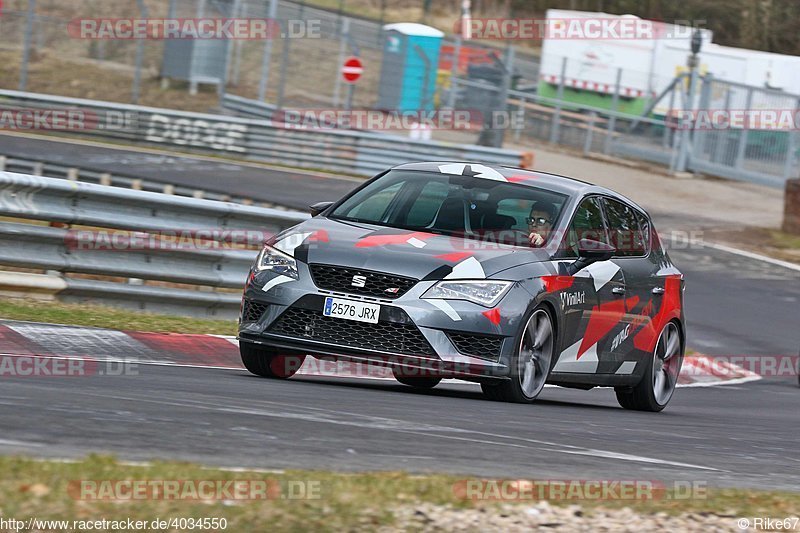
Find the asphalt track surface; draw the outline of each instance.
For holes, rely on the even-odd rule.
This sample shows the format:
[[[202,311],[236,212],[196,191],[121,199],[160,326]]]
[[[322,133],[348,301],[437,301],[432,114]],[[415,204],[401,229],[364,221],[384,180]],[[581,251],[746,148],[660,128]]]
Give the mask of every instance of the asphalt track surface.
[[[697,480],[715,485],[798,490],[800,451],[797,438],[797,415],[800,399],[796,376],[771,377],[743,384],[679,389],[668,408],[658,415],[620,410],[611,390],[580,391],[548,387],[534,406],[485,402],[474,385],[447,383],[424,393],[387,381],[305,377],[279,382],[257,378],[239,370],[139,366],[139,375],[86,377],[69,379],[4,377],[0,392],[0,453],[24,453],[38,456],[73,457],[92,452],[109,452],[130,460],[183,459],[228,466],[354,470],[409,470],[495,477],[605,479]],[[687,277],[686,302],[689,347],[713,355],[796,355],[800,349],[800,272],[713,249],[672,250],[671,256]],[[264,199],[280,203],[299,197],[306,203],[340,195],[355,183],[292,174],[297,187],[286,187],[281,171],[251,169],[253,183],[274,180]],[[32,149],[26,139],[23,148],[82,159],[85,167],[98,168],[100,149],[37,145]],[[187,180],[223,179],[223,163],[185,163],[174,157]],[[152,169],[172,178],[172,166],[154,163]],[[144,172],[139,154],[124,163]],[[653,213],[661,229],[671,221],[666,214]],[[11,155],[7,137],[0,138],[0,153]],[[107,162],[121,171],[119,159]],[[246,179],[236,170],[236,180]]]
[[[286,206],[291,208],[304,210],[311,204],[321,201],[336,200],[348,192],[362,181],[357,178],[332,178],[313,172],[258,165],[244,162],[240,163],[205,157],[183,157],[160,152],[157,148],[147,149],[125,149],[89,144],[83,144],[31,137],[0,134],[0,155],[35,160],[44,160],[49,163],[110,173],[227,194]]]

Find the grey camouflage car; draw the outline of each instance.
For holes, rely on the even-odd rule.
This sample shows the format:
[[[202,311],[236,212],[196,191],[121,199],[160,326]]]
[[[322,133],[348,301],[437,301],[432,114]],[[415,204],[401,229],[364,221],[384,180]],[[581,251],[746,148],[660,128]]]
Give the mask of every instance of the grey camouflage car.
[[[476,382],[490,399],[527,403],[536,400],[546,383],[572,388],[613,387],[623,408],[651,411],[662,411],[674,393],[684,354],[683,276],[669,259],[645,210],[611,190],[569,178],[540,172],[472,163],[432,162],[400,165],[376,176],[340,200],[312,205],[312,218],[269,239],[253,265],[244,290],[239,330],[242,363],[255,375],[287,379],[310,357],[388,367],[402,384],[429,389],[446,377]]]

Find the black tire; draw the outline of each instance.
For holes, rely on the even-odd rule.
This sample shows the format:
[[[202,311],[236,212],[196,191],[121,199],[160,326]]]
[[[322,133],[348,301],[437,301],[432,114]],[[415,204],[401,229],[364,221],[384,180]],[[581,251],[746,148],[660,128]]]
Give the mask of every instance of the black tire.
[[[404,375],[402,369],[393,368],[393,373],[396,380],[402,384],[416,388],[425,389],[431,389],[440,383],[442,377],[424,377]]]
[[[511,362],[510,379],[494,382],[481,382],[481,389],[486,398],[496,401],[501,401],[513,403],[533,403],[543,389],[544,383],[548,378],[556,357],[555,350],[556,344],[556,329],[555,322],[549,309],[544,306],[539,306],[528,314],[516,339],[516,350]],[[523,349],[523,337],[535,316],[539,319],[545,317],[549,321],[550,331],[547,338],[549,354],[546,358],[542,356],[544,349],[539,350],[541,359],[538,363],[542,366],[537,368],[537,381],[538,385],[534,393],[526,393],[523,387],[524,375],[520,368],[521,361],[520,356]]]
[[[282,379],[286,379],[294,375],[302,365],[306,355],[281,355],[273,348],[254,344],[247,342],[240,342],[240,352],[242,363],[248,371],[255,375],[268,378]]]
[[[660,333],[653,352],[649,358],[643,377],[638,384],[632,387],[617,387],[615,391],[618,402],[623,409],[652,412],[660,412],[665,408],[672,397],[683,360],[683,340],[680,334],[680,330],[673,320],[665,325]],[[658,397],[654,382],[655,378],[654,366],[662,340],[667,330],[671,330],[676,335],[679,344],[678,352],[672,356],[678,358],[670,365],[674,365],[675,380],[666,399]]]

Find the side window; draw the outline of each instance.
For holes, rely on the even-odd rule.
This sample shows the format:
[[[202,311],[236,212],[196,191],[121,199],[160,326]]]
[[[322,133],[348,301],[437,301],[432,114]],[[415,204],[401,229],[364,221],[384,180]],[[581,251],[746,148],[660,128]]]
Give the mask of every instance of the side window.
[[[571,223],[562,242],[561,251],[560,255],[564,257],[578,257],[578,242],[582,239],[588,239],[608,243],[603,222],[602,211],[597,197],[591,197],[583,200],[576,210]]]
[[[378,221],[382,220],[388,207],[406,182],[402,181],[394,184],[379,191],[350,210],[344,213],[345,217],[360,218],[368,220]]]
[[[430,181],[422,188],[407,214],[405,223],[410,226],[415,227],[425,227],[431,224],[448,194],[449,186],[445,181]]]
[[[652,228],[648,218],[640,212],[636,211],[636,215],[639,222],[641,239],[643,240],[641,245],[645,255],[649,252],[651,244],[650,242],[651,240],[650,235],[651,237]]]
[[[610,233],[610,244],[617,249],[616,255],[620,257],[632,257],[645,255],[644,238],[636,215],[633,209],[618,201],[607,198],[604,200]]]

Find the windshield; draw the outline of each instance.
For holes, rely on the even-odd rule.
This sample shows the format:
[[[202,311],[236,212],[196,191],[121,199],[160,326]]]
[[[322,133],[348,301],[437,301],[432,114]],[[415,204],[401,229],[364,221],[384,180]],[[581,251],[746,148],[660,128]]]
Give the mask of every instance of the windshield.
[[[554,227],[567,199],[565,195],[533,187],[482,178],[418,171],[393,170],[343,201],[331,214],[331,218],[443,234],[510,244],[528,244],[533,214]]]

